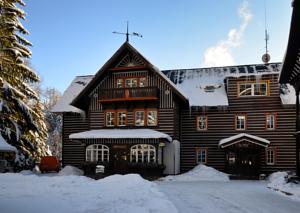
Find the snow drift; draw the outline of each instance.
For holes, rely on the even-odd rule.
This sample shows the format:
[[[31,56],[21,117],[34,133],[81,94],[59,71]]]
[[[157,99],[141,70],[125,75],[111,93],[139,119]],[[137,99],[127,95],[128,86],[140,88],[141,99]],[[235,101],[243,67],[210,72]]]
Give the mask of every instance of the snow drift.
[[[77,176],[81,176],[85,173],[83,171],[75,167],[71,166],[66,166],[57,174],[60,176],[71,176],[69,175]]]
[[[145,180],[136,174],[122,175],[114,175],[97,181],[83,176],[60,176],[56,175],[51,177],[43,175],[24,175],[17,173],[8,173],[4,174],[0,174],[0,200],[1,212],[28,213],[36,212],[51,213],[54,211],[60,213],[70,212],[75,213],[100,212],[129,213],[133,212],[150,213],[177,213],[178,211],[171,201],[169,201],[164,194],[159,191],[157,184]]]
[[[268,187],[275,190],[281,192],[282,194],[289,195],[292,199],[299,200],[300,202],[300,184],[290,183],[287,182],[288,173],[286,172],[274,172],[276,173],[272,173],[268,178],[269,182]]]
[[[171,175],[160,179],[160,180],[167,181],[225,181],[223,182],[229,181],[229,179],[228,175],[217,170],[211,167],[206,166],[201,164],[199,164],[191,170],[185,173],[178,175],[173,176]]]

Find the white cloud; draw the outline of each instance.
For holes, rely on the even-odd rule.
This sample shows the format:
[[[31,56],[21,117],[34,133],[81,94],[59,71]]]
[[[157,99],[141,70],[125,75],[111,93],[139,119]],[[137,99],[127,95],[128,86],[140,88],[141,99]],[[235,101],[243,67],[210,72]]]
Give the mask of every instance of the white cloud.
[[[205,51],[204,56],[204,60],[203,65],[206,66],[219,66],[234,65],[235,63],[234,57],[233,57],[232,53],[232,49],[238,47],[242,46],[242,40],[245,30],[250,22],[252,18],[252,14],[249,8],[249,3],[248,1],[244,1],[238,11],[239,16],[242,20],[242,21],[241,25],[237,28],[230,29],[226,40],[222,40],[218,42],[215,46],[210,47]]]

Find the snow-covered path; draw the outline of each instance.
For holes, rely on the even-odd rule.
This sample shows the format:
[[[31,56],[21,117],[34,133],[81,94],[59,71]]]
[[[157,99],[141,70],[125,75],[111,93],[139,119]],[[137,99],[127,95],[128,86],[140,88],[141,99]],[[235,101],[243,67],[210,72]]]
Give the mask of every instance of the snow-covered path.
[[[179,211],[183,213],[187,212],[196,213],[200,212],[211,213],[271,213],[300,213],[300,203],[267,188],[266,187],[267,183],[259,181],[241,181],[219,182],[211,182],[207,181],[197,182],[173,182],[157,181],[158,184],[161,191],[165,193],[169,200],[172,201]]]

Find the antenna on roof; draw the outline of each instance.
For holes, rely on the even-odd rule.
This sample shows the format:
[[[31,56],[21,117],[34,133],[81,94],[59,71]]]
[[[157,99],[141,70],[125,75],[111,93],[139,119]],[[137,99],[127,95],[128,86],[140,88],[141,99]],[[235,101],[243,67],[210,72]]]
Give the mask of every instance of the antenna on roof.
[[[265,12],[264,10],[265,16],[265,54],[262,56],[262,60],[265,64],[269,64],[267,63],[269,62],[271,58],[268,52],[268,47],[269,35],[267,29],[267,11],[266,0],[264,0],[264,8]]]
[[[127,20],[127,28],[126,33],[121,32],[117,32],[115,31],[111,33],[118,34],[126,35],[126,42],[129,42],[129,36],[133,36],[142,37],[140,38],[144,37],[140,34],[135,32],[129,33],[128,30],[129,26],[129,22]]]

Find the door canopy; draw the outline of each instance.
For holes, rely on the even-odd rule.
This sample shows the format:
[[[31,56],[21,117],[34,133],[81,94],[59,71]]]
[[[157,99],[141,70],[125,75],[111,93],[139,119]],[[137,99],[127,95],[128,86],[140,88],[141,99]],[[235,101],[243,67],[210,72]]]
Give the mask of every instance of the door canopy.
[[[233,145],[236,144],[243,142],[247,142],[264,147],[268,147],[268,146],[270,143],[270,141],[263,138],[248,134],[244,133],[243,133],[236,135],[220,140],[219,145],[220,148],[225,148]]]

